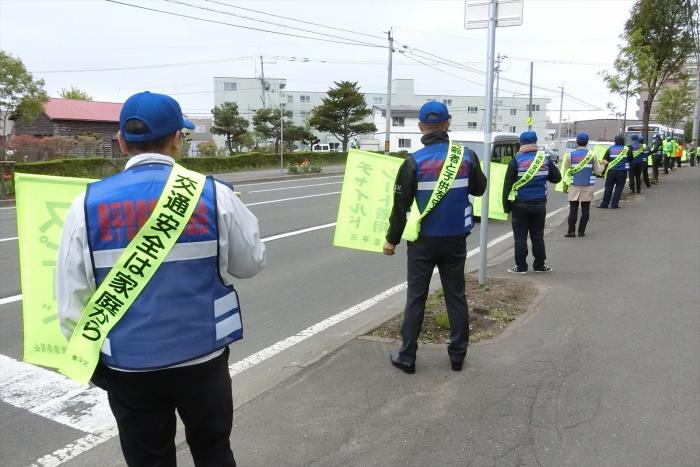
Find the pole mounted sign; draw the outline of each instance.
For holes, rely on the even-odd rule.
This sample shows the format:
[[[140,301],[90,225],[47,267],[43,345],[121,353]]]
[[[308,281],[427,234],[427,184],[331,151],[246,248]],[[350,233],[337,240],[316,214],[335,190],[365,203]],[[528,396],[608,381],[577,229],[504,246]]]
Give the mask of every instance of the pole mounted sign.
[[[488,28],[489,24],[489,10],[490,0],[465,0],[465,15],[464,28],[468,30]],[[497,10],[496,19],[497,27],[520,26],[523,21],[523,0],[497,0]]]

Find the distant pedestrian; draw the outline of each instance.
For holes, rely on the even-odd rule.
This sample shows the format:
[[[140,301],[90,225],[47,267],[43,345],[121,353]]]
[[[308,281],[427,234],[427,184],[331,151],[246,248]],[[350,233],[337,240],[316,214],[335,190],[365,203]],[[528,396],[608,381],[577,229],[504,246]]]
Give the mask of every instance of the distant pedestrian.
[[[619,203],[626,180],[632,155],[629,147],[624,145],[624,137],[621,135],[617,135],[614,140],[615,144],[607,149],[604,155],[602,163],[605,165],[605,186],[604,195],[601,204],[597,207],[607,209],[608,207],[615,209],[619,207]]]
[[[503,192],[503,204],[505,211],[512,213],[512,226],[514,238],[514,252],[515,266],[508,269],[508,272],[516,274],[526,274],[528,270],[527,258],[528,254],[527,239],[529,234],[532,245],[532,249],[534,258],[533,267],[534,272],[549,272],[553,269],[545,265],[546,255],[544,237],[544,231],[546,215],[547,189],[547,182],[557,184],[561,179],[561,175],[555,164],[550,161],[543,152],[537,150],[537,134],[533,131],[525,131],[520,136],[520,148],[514,159],[510,161],[506,170]]]
[[[584,237],[587,224],[589,220],[590,205],[594,197],[594,191],[596,180],[596,176],[601,174],[603,166],[599,164],[593,152],[586,149],[589,139],[588,134],[582,132],[575,137],[578,148],[570,153],[565,154],[562,166],[564,181],[568,186],[569,215],[568,220],[568,230],[564,237],[576,237],[576,226],[579,203],[581,207],[581,216],[578,228],[578,237]]]
[[[675,150],[673,142],[671,136],[667,136],[663,144],[664,166],[664,174],[669,174],[669,171],[673,171],[674,161],[675,161],[674,156]]]
[[[433,270],[437,266],[440,275],[450,327],[450,340],[448,351],[452,370],[461,372],[466,355],[469,336],[464,274],[466,255],[466,239],[473,226],[472,207],[468,195],[481,196],[486,188],[486,180],[475,152],[449,140],[450,115],[444,103],[432,101],[423,105],[419,113],[419,128],[423,135],[421,141],[425,147],[408,156],[400,168],[395,183],[394,203],[383,254],[393,255],[405,229],[413,231],[418,227],[417,238],[407,244],[407,296],[402,327],[402,344],[400,350],[391,354],[391,363],[406,373],[414,374],[418,340],[423,321],[426,301]],[[407,214],[413,204],[423,216],[416,224],[407,226]]]
[[[656,134],[654,140],[650,149],[650,155],[652,171],[652,175],[651,184],[656,185],[659,181],[659,172],[664,160],[663,147],[663,142],[660,135]]]
[[[629,183],[630,193],[641,193],[641,184],[643,164],[645,164],[644,155],[646,149],[646,145],[640,142],[641,138],[637,135],[632,135],[630,149],[632,156],[629,166]]]
[[[651,162],[652,160],[650,148],[646,143],[643,137],[639,136],[639,141],[644,149],[642,153],[641,162],[641,166],[642,178],[646,187],[649,188],[651,187],[651,182],[648,169],[652,164]]]

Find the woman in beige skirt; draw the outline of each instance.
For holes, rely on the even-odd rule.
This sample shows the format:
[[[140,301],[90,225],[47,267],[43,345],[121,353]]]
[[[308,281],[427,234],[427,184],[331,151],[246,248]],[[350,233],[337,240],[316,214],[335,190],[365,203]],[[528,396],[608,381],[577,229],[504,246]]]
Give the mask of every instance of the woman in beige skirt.
[[[585,231],[589,218],[590,204],[594,197],[596,175],[601,175],[608,161],[598,162],[596,157],[586,149],[589,139],[588,133],[578,133],[576,138],[578,149],[564,155],[562,163],[562,173],[564,182],[568,187],[569,212],[567,238],[576,237],[576,226],[579,203],[581,207],[581,216],[578,228],[578,237],[585,237]]]

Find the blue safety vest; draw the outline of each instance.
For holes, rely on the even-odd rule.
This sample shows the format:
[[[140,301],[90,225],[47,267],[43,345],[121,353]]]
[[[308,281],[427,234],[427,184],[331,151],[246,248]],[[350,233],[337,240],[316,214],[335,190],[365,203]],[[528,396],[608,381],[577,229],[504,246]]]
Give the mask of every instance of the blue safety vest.
[[[471,165],[470,150],[465,147],[463,159],[456,177],[447,194],[421,221],[420,236],[425,237],[443,237],[467,235],[473,227],[472,206],[469,200],[469,176],[472,169]],[[426,146],[412,154],[417,164],[417,184],[416,201],[421,212],[424,210],[434,190],[447,155],[448,143],[439,143]]]
[[[145,288],[124,316],[109,333],[102,348],[101,361],[110,367],[131,370],[157,369],[189,361],[209,354],[242,338],[242,325],[238,296],[234,288],[223,283],[218,268],[218,229],[215,185],[212,177],[207,177],[203,192],[192,217],[177,242]],[[95,278],[98,286],[150,214],[163,189],[171,169],[171,165],[160,163],[138,164],[121,173],[89,185],[85,199],[86,228]],[[145,265],[136,260],[127,265],[132,274],[137,274]],[[142,243],[139,258],[147,257],[149,246]]]
[[[620,154],[624,147],[620,145],[614,145],[609,148],[610,154],[610,163]],[[610,170],[614,172],[625,171],[629,170],[629,164],[627,161],[628,152],[624,160]]]
[[[595,175],[593,172],[593,158],[580,172],[573,175],[573,185],[580,186],[586,186],[595,185],[596,181]],[[577,149],[570,154],[571,168],[575,167],[585,158],[589,151],[585,149]]]
[[[645,159],[646,145],[645,148],[641,150],[639,154],[636,156],[634,156],[632,162],[635,164],[640,164],[644,162]],[[642,144],[637,142],[631,145],[631,150],[633,154],[641,148],[642,148]]]
[[[530,181],[518,189],[516,196],[516,201],[525,201],[546,200],[547,196],[547,181],[549,173],[549,168],[550,160],[546,157],[540,169]],[[535,158],[536,152],[518,153],[515,158],[519,180],[525,174]]]

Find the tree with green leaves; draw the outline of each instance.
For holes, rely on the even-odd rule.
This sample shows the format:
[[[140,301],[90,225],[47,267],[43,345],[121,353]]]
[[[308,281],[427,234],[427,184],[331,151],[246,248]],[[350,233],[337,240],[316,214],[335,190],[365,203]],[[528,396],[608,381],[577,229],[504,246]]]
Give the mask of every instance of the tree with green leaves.
[[[284,128],[284,141],[288,150],[292,150],[294,142],[299,142],[308,146],[311,146],[314,142],[318,142],[318,138],[313,133],[310,129],[304,126],[291,125]]]
[[[92,97],[84,91],[72,85],[69,89],[62,88],[59,94],[63,99],[81,100],[92,101]]]
[[[694,107],[694,96],[690,85],[687,78],[682,80],[677,87],[666,87],[660,92],[658,102],[655,107],[659,123],[670,127],[675,128],[678,123],[692,114]]]
[[[240,116],[237,103],[226,102],[212,109],[213,119],[213,125],[210,130],[213,134],[225,135],[226,139],[226,147],[231,155],[234,151],[239,151],[241,147],[245,142],[245,136],[250,123],[244,117]]]
[[[34,80],[32,75],[28,72],[20,59],[0,50],[0,136],[2,141],[6,140],[6,133],[7,123],[10,118],[26,122],[32,122],[43,110],[43,106],[48,100],[48,96],[43,88],[44,80]],[[0,147],[3,158],[5,155],[4,143]]]
[[[252,120],[255,131],[262,139],[268,140],[273,139],[276,153],[278,151],[281,136],[280,121],[283,114],[284,120],[282,124],[285,132],[293,126],[291,119],[292,115],[292,111],[286,111],[282,114],[281,110],[278,108],[273,109],[269,108],[263,108],[256,111]]]
[[[308,121],[311,126],[320,132],[329,133],[342,142],[343,151],[347,151],[348,141],[354,136],[376,132],[378,128],[372,123],[365,122],[366,118],[371,115],[371,109],[367,107],[364,97],[360,92],[357,82],[343,81],[334,83],[335,87],[329,88],[328,97],[322,99],[322,104],[314,108]]]
[[[637,0],[632,8],[621,37],[624,42],[614,63],[614,73],[603,73],[604,80],[612,92],[623,95],[647,94],[643,104],[643,136],[647,139],[649,121],[653,102],[664,85],[679,72],[694,49],[693,33],[689,13],[688,0]]]

